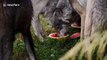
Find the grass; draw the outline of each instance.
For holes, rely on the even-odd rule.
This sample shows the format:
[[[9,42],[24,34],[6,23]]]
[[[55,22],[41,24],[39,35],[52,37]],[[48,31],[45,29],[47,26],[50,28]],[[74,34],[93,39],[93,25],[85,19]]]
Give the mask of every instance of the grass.
[[[67,39],[64,43],[58,42],[60,41],[55,41],[52,39],[47,38],[43,39],[46,40],[44,42],[40,42],[38,38],[36,37],[32,28],[31,26],[31,28],[32,36],[34,41],[35,47],[36,52],[37,50],[37,55],[39,60],[58,60],[61,56],[65,54],[65,52],[66,52],[72,47],[76,44],[79,38],[75,39]],[[16,36],[16,39],[14,43],[13,50],[13,54],[11,60],[26,60],[28,57],[27,50],[26,52],[25,45],[24,44],[22,35],[18,33]],[[53,32],[55,32],[54,28],[51,27],[46,21],[47,20],[44,20],[43,16],[39,17],[41,18],[41,23],[42,23],[45,30],[46,34],[47,35]],[[79,32],[79,30],[71,28],[69,28],[70,30],[69,29],[70,34],[72,34],[76,32]]]
[[[25,48],[25,45],[22,39],[23,39],[22,35],[21,34],[17,34],[16,36],[16,40],[13,45],[13,54],[11,60],[25,60],[26,56],[27,58],[27,53],[25,52],[27,52]]]
[[[58,60],[107,60],[107,31],[102,32],[104,33],[96,33],[92,35],[94,36],[89,37],[89,38],[84,40],[80,42],[77,43],[79,44],[77,44],[71,49],[61,58]],[[87,43],[87,41],[90,41],[91,39],[91,43]]]
[[[47,38],[47,41],[41,43],[40,41],[37,47],[38,55],[38,56],[40,59],[41,60],[58,60],[58,58],[60,58],[67,50],[68,52],[68,49],[72,47],[74,44],[70,43],[67,41],[64,43],[63,43],[56,41],[50,41],[50,39],[48,40]]]
[[[35,51],[36,49],[37,55],[39,60],[107,60],[107,37],[106,39],[107,35],[107,31],[101,34],[97,33],[91,37],[86,39],[87,40],[79,41],[79,38],[75,39],[68,39],[64,42],[63,43],[55,40],[54,39],[46,38],[45,37],[44,42],[40,42],[38,38],[35,35],[33,31],[33,28],[31,27],[32,36],[34,41],[35,47]],[[11,58],[11,60],[26,60],[28,57],[27,50],[26,52],[25,46],[24,44],[22,35],[18,33],[16,36],[16,41],[14,43],[13,50],[13,54]],[[51,33],[56,31],[44,20],[43,16],[39,17],[41,18],[41,23],[42,23],[45,30],[47,36],[50,32]],[[69,26],[69,29],[70,35],[76,32],[78,32],[81,30],[70,28]],[[92,40],[91,43],[90,43],[85,42],[90,40],[90,39]]]
[[[56,41],[51,41],[51,39],[45,39],[45,41],[44,42],[40,42],[39,39],[38,41],[36,37],[34,37],[35,49],[37,51],[37,55],[39,59],[40,60],[58,60],[58,58],[59,58],[72,47],[74,46],[78,39],[73,40],[72,38],[72,40],[70,39],[67,41],[66,41],[63,43]],[[12,60],[25,60],[27,56],[27,52],[25,48],[25,46],[23,40],[16,40],[14,44],[14,48],[12,49],[14,49],[13,53]],[[20,35],[18,38],[21,37]]]

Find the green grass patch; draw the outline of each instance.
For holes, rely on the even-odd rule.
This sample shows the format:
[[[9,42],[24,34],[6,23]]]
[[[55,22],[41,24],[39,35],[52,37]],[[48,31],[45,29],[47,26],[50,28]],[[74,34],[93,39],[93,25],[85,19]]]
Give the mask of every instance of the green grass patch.
[[[62,56],[66,53],[64,52],[66,52],[77,43],[79,38],[75,39],[68,39],[64,42],[62,43],[53,39],[46,38],[44,39],[45,41],[44,42],[40,42],[38,38],[36,37],[32,28],[31,26],[31,28],[32,36],[34,41],[35,47],[36,52],[39,60],[57,60]],[[16,41],[14,43],[13,50],[14,48],[13,53],[11,60],[26,60],[27,57],[28,59],[28,55],[24,44],[23,37],[22,38],[21,34],[17,34],[16,39]],[[41,22],[44,28],[47,35],[53,32],[55,32],[54,28],[51,28],[53,27],[49,25],[46,21],[47,20],[44,20],[43,16],[40,16]],[[77,32],[81,31],[78,29],[74,29],[70,27],[69,29],[70,35],[76,32]]]

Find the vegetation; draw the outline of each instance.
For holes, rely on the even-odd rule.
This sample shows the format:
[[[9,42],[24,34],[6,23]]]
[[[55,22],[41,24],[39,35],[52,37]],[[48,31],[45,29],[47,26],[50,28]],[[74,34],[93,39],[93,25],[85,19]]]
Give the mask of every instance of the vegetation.
[[[43,40],[46,40],[44,42],[40,42],[39,39],[35,36],[32,26],[31,28],[32,36],[34,41],[35,47],[36,52],[37,50],[37,55],[39,59],[40,60],[58,60],[61,56],[65,54],[65,52],[66,52],[72,47],[75,45],[79,38],[75,39],[68,39],[64,42],[63,43],[55,40],[54,39],[50,39],[47,37]],[[24,60],[28,59],[28,55],[26,50],[25,47],[23,40],[23,38],[21,34],[19,32],[16,36],[16,39],[14,43],[13,50],[13,54],[11,60]],[[46,21],[47,20],[44,20],[43,16],[39,17],[41,18],[41,23],[42,23],[46,33],[46,35],[49,35],[50,33],[55,32],[54,28],[51,27]],[[70,27],[69,29],[71,30],[69,30],[70,34],[72,34],[76,32],[77,32],[81,31],[77,29],[74,29]]]
[[[107,40],[106,35],[107,37],[107,32],[105,32],[101,34],[97,33],[91,37],[85,40],[81,41],[79,41],[79,38],[75,39],[68,39],[64,42],[63,43],[53,39],[48,38],[48,37],[43,40],[45,40],[44,42],[40,42],[38,38],[35,35],[33,31],[32,26],[31,28],[32,35],[35,45],[35,49],[37,53],[38,59],[41,60],[59,60],[57,59],[62,60],[107,60]],[[24,60],[28,59],[28,55],[26,50],[25,47],[23,40],[23,36],[22,38],[21,34],[18,33],[16,36],[16,41],[14,43],[13,54],[11,60]],[[41,18],[41,23],[43,24],[46,34],[47,35],[53,32],[55,32],[55,31],[43,18],[42,16]],[[70,27],[69,29],[70,34],[72,34],[76,32],[77,32],[81,31],[77,29],[74,29]],[[92,43],[87,43],[87,41],[89,42],[90,39],[92,41],[90,42]]]
[[[68,51],[70,52],[68,52],[61,58],[58,60],[107,60],[107,31],[106,31],[102,33],[96,33],[91,37],[87,39],[82,41],[77,44],[71,49]],[[91,40],[91,43],[88,42]]]

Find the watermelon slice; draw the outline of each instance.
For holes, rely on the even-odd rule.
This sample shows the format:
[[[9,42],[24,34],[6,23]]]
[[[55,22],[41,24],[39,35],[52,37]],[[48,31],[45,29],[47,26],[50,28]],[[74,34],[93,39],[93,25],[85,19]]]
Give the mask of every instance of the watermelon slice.
[[[58,37],[58,34],[56,33],[50,35],[53,37]]]
[[[73,34],[69,37],[74,39],[80,37],[80,32],[78,32]]]
[[[65,38],[66,38],[70,35],[66,34],[64,35],[66,36],[59,36],[59,33],[51,33],[51,35],[50,33],[48,37],[55,39],[60,39],[58,40]]]
[[[82,27],[77,24],[79,23],[75,23],[71,24],[71,27],[76,28],[80,28]]]

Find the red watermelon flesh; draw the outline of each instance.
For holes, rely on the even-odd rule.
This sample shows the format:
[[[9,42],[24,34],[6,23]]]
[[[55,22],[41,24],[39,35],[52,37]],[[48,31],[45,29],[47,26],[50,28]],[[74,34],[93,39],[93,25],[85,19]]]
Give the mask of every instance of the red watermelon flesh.
[[[54,33],[50,35],[52,36],[50,37],[59,37],[59,33]],[[64,34],[65,37],[67,34]]]
[[[73,34],[69,37],[74,39],[80,37],[80,32],[78,32]]]
[[[58,37],[58,36],[57,32],[56,34],[53,34],[50,36],[54,37]]]

